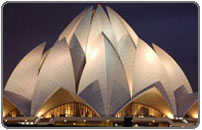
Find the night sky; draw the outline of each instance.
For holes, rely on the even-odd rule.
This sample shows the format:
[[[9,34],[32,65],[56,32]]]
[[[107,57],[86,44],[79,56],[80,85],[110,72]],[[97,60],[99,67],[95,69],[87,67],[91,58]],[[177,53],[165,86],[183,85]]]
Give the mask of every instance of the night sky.
[[[121,17],[127,21],[130,26],[134,29],[138,36],[149,44],[154,43],[163,49],[175,59],[185,73],[194,91],[198,91],[198,7],[194,4],[186,4],[178,3],[168,4],[164,3],[158,4],[144,3],[109,3],[107,4],[101,4],[103,7],[107,5],[114,9]],[[52,46],[62,31],[78,13],[88,6],[96,6],[96,4],[84,3],[71,3],[46,4],[48,3],[40,4],[15,4],[10,3],[5,5],[3,9],[3,87],[4,87],[11,73],[23,57],[31,50],[42,42],[47,41],[46,49]]]

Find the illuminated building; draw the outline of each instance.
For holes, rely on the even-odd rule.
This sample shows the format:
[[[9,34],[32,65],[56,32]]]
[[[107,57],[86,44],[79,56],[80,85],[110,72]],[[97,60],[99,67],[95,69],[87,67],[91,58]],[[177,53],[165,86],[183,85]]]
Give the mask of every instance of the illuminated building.
[[[153,123],[156,122],[153,118],[164,118],[173,119],[176,117],[183,117],[198,118],[198,93],[193,93],[190,84],[182,70],[176,62],[161,48],[154,44],[152,48],[136,34],[130,26],[111,8],[107,7],[108,16],[101,6],[98,6],[95,11],[92,7],[87,8],[76,17],[65,29],[61,34],[54,45],[50,49],[43,53],[45,43],[40,44],[26,55],[15,68],[8,81],[3,92],[3,117],[31,117],[54,118],[58,117],[65,118],[78,117],[82,118],[86,117],[93,118],[121,118],[127,116],[132,116],[139,118],[151,117]],[[110,124],[111,119],[107,119],[106,123]],[[84,119],[83,124],[89,121]],[[73,125],[77,125],[78,123],[73,122]],[[67,122],[66,118],[63,122]]]

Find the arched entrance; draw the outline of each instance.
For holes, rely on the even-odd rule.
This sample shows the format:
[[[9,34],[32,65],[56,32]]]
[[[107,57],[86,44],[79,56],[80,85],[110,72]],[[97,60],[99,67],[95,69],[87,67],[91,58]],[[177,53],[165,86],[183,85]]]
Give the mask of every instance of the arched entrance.
[[[73,103],[64,104],[56,107],[48,111],[44,114],[41,116],[46,118],[57,117],[99,117],[99,115],[98,115],[90,108],[84,104],[76,102],[71,102]]]
[[[38,117],[40,116],[49,118],[50,117],[58,117],[62,116],[73,117],[99,117],[100,115],[87,103],[79,97],[62,88],[60,88],[43,104],[39,110],[39,111],[34,115]]]
[[[115,115],[115,117],[133,116],[136,117],[161,117],[165,116],[164,114],[157,110],[147,105],[135,103],[136,102],[133,102],[130,104],[122,110]]]
[[[155,87],[153,87],[138,95],[140,96],[135,97],[119,111],[118,112],[115,116],[127,116],[127,112],[129,116],[140,116],[157,117],[163,117],[174,118],[174,115],[170,107],[167,103],[160,91]]]

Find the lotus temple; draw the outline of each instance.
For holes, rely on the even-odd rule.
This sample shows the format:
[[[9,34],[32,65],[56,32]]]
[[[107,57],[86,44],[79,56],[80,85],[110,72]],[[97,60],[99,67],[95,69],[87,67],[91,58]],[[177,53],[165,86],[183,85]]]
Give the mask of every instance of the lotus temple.
[[[185,74],[177,63],[169,54],[154,43],[150,47],[145,41],[141,39],[119,14],[109,7],[105,9],[98,5],[97,7],[88,7],[72,20],[60,35],[53,46],[49,49],[44,51],[46,44],[45,42],[32,49],[17,65],[10,76],[3,91],[3,123],[8,125],[31,126],[77,126],[81,127],[86,126],[115,127],[124,126],[130,118],[131,126],[136,127],[144,126],[167,127],[192,127],[197,125],[198,121],[198,92],[193,92],[189,82]]]

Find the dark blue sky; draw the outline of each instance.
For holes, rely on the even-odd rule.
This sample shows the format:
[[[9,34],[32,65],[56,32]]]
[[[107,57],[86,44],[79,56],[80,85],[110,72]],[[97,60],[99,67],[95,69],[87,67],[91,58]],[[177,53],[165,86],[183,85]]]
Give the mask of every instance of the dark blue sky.
[[[157,44],[174,58],[184,71],[190,82],[194,91],[198,91],[198,9],[196,5],[191,3],[184,4],[182,3],[163,3],[159,4],[143,3],[110,3],[106,4],[100,4],[104,6],[107,5],[114,9],[118,13],[122,16],[135,31],[139,37],[145,41],[150,45],[153,43]],[[91,5],[96,6],[96,4],[85,3],[83,4],[72,4],[68,3],[48,4],[15,4],[9,3],[4,6],[3,11],[3,83],[4,87],[11,73],[22,58],[31,50],[42,42],[47,41],[47,48],[51,47],[59,35],[72,19],[86,7]]]

